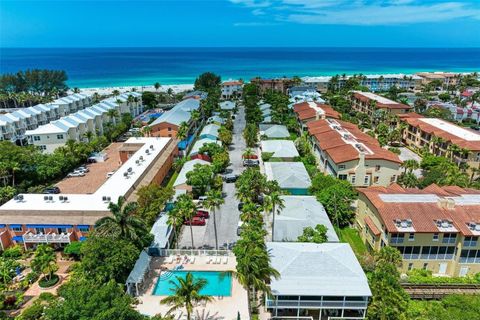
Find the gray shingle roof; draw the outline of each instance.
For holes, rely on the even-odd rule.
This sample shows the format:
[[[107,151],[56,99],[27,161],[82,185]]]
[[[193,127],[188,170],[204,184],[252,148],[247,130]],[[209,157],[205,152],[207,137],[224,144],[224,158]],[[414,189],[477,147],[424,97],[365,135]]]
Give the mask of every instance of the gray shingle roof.
[[[290,136],[289,132],[286,126],[282,125],[262,124],[260,124],[260,135],[265,136],[269,138],[286,138]]]
[[[309,188],[311,184],[311,180],[305,167],[302,162],[265,162],[265,172],[268,180],[276,180],[279,184],[281,188],[285,189],[289,188],[300,189],[305,189]]]
[[[262,152],[273,153],[272,157],[283,158],[292,158],[300,156],[292,140],[265,140],[261,142],[261,146]]]

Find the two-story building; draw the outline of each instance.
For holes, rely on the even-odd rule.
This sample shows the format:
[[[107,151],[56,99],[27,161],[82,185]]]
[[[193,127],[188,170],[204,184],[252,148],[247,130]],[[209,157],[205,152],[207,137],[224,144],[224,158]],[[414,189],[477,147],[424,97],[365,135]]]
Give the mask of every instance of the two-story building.
[[[395,184],[388,187],[374,187],[359,189],[359,198],[357,208],[356,223],[362,238],[372,250],[378,250],[384,246],[389,245],[399,250],[403,258],[403,263],[400,269],[403,273],[413,269],[427,269],[440,276],[463,276],[480,272],[480,190],[466,189],[455,186],[440,187],[436,185],[431,185],[423,189],[405,189]]]
[[[339,119],[341,115],[329,105],[315,102],[301,102],[293,105],[293,110],[300,126],[304,129],[307,123],[314,120],[324,119],[328,118]]]
[[[403,104],[386,98],[370,92],[353,91],[351,97],[352,105],[352,109],[358,112],[361,112],[373,117],[379,109],[389,113],[394,114],[404,114],[410,111],[411,107],[408,105]]]
[[[360,187],[377,186],[387,186],[396,181],[399,174],[400,166],[402,162],[397,155],[381,147],[376,139],[362,132],[356,125],[336,119],[321,119],[308,122],[306,126],[309,134],[313,149],[314,154],[318,160],[320,170],[325,173],[329,174],[343,180],[347,180],[354,186]]]
[[[191,112],[200,108],[200,101],[196,99],[190,98],[182,101],[177,104],[171,109],[163,114],[153,122],[149,125],[152,129],[151,134],[152,136],[167,137],[176,137],[176,136],[181,125],[184,121],[191,128],[192,125],[194,125]]]

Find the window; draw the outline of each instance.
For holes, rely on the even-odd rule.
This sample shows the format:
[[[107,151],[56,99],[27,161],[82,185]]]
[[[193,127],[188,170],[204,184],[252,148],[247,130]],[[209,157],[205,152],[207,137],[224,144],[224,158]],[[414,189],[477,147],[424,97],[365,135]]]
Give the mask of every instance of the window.
[[[59,227],[61,228],[57,228],[57,232],[60,234],[63,233],[67,233],[67,228]]]
[[[480,250],[462,250],[461,252],[460,259],[459,263],[480,263]]]
[[[347,180],[347,175],[343,174],[341,174],[337,177],[341,180]]]
[[[341,170],[345,169],[345,165],[340,165],[339,164],[338,169]]]
[[[402,233],[396,233],[395,235],[395,233],[391,235],[391,238],[390,243],[394,244],[397,243],[403,243],[404,239],[404,234]]]
[[[456,234],[454,233],[445,233],[444,232],[442,241],[443,243],[447,243],[454,244],[456,241]]]
[[[380,169],[380,165],[376,165],[375,168],[376,171],[379,171]]]
[[[402,258],[406,260],[419,259],[420,257],[421,246],[400,246],[398,247],[394,247],[402,254]]]
[[[356,178],[355,174],[354,176],[353,174],[351,177],[351,183],[354,184],[355,184]]]
[[[82,232],[87,232],[89,231],[89,227],[87,226],[78,226],[77,229]]]
[[[23,227],[21,226],[11,226],[10,229],[15,232],[19,232],[23,231]]]
[[[364,184],[368,185],[370,181],[370,176],[369,175],[365,175],[364,180]]]
[[[467,247],[473,247],[477,245],[478,237],[472,236],[466,236],[464,240],[464,246]]]
[[[36,235],[37,234],[43,233],[41,234],[45,233],[45,229],[43,228],[35,228]]]
[[[33,136],[34,141],[40,141],[40,136]]]
[[[409,239],[407,240],[411,241],[414,241],[415,239],[415,234],[414,233],[410,233],[409,235]]]
[[[168,131],[172,131],[172,128],[170,127],[168,127]]]
[[[442,247],[434,246],[423,246],[422,249],[421,255],[421,259],[428,260],[450,260],[454,258],[455,253],[456,249],[455,246],[440,246]]]
[[[57,137],[58,141],[59,140],[65,139],[64,138],[63,134],[58,134]]]
[[[439,239],[439,234],[438,233],[434,233],[433,236],[433,241],[438,241]]]

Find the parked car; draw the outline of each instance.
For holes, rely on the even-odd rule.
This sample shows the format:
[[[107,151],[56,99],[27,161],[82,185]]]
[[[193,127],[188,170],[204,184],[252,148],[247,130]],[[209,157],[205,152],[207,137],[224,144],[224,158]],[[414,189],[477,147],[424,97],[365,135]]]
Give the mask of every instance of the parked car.
[[[115,172],[116,171],[110,171],[112,172],[108,172],[106,175],[106,178],[110,178]]]
[[[43,194],[59,194],[60,192],[60,188],[56,186],[50,186],[52,187],[48,187],[43,190]]]
[[[208,219],[209,217],[209,212],[205,210],[197,210],[197,212],[195,216],[196,217],[201,217],[205,219]]]
[[[74,171],[70,173],[66,176],[69,177],[81,177],[85,176],[85,173],[80,171]]]
[[[238,175],[234,174],[228,174],[224,176],[224,181],[227,183],[235,182],[238,179]]]
[[[75,171],[77,171],[87,173],[89,172],[89,168],[85,166],[81,166],[75,169]]]
[[[196,217],[196,216],[191,219],[191,225],[194,226],[204,226],[206,224],[205,219],[201,217]],[[190,225],[190,220],[185,220],[184,223],[184,225]]]
[[[260,166],[259,165],[259,160],[253,159],[247,159],[243,160],[243,166],[250,167]]]
[[[208,199],[208,197],[206,196],[201,196],[198,198],[199,202],[202,202]]]
[[[241,230],[243,223],[243,221],[239,221],[237,227],[237,236],[240,236]]]

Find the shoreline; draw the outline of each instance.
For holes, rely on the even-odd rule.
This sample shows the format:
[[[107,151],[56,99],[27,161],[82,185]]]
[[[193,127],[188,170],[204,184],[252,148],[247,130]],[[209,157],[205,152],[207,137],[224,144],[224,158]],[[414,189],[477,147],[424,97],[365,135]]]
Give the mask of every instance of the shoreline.
[[[135,88],[136,92],[150,91],[155,92],[166,92],[171,88],[175,94],[186,91],[192,91],[194,86],[193,84],[174,84],[170,85],[162,85],[157,91],[153,85],[139,86],[140,85],[124,86],[119,86],[97,87],[87,87],[83,88],[79,87],[80,93],[91,94],[96,92],[101,95],[107,95],[112,94],[113,90],[117,90],[121,93],[132,91],[133,88]],[[73,88],[68,89],[68,93],[73,93]]]

